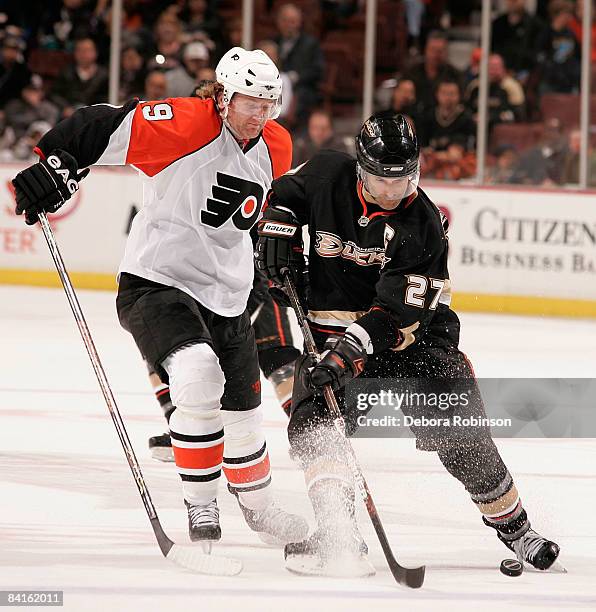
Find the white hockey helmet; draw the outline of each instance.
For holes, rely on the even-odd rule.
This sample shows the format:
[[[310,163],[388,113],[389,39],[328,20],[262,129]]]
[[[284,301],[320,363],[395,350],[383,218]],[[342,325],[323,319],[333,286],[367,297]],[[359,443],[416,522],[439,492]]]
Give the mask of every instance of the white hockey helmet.
[[[265,52],[260,50],[249,51],[239,47],[234,47],[225,53],[216,66],[216,80],[224,86],[223,99],[225,107],[229,104],[234,93],[239,93],[260,99],[276,101],[269,118],[273,119],[278,118],[281,108],[282,82],[277,67]]]

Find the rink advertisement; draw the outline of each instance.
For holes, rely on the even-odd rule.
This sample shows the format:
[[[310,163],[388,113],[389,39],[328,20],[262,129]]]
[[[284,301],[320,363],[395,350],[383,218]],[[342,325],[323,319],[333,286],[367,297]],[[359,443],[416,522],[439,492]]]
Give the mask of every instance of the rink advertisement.
[[[426,184],[423,188],[447,216],[450,226],[450,271],[453,283],[455,309],[468,310],[585,316],[596,316],[596,193],[559,190],[500,189]],[[80,190],[57,214],[49,216],[59,244],[74,281],[79,287],[114,288],[118,264],[122,256],[129,227],[142,199],[142,183],[135,170],[105,167],[95,168],[81,184]],[[0,282],[18,284],[59,285],[40,227],[27,227],[21,217],[15,216],[11,180],[21,168],[16,164],[0,165],[0,176],[3,185],[0,206]]]
[[[452,187],[426,186],[427,193],[446,215],[449,221],[450,253],[449,266],[455,294],[455,306],[479,310],[500,310],[538,314],[554,314],[596,316],[596,193],[582,193],[563,190],[541,190]]]
[[[123,251],[132,216],[140,206],[142,191],[141,183],[134,171],[127,169],[95,168],[81,184],[79,191],[55,214],[48,216],[66,264],[76,286],[90,288],[112,288],[116,286],[115,276]],[[2,199],[0,203],[0,282],[15,284],[45,285],[58,286],[59,282],[40,226],[26,226],[23,218],[14,214],[14,194],[11,180],[21,168],[12,164],[0,166],[0,178],[2,182]]]

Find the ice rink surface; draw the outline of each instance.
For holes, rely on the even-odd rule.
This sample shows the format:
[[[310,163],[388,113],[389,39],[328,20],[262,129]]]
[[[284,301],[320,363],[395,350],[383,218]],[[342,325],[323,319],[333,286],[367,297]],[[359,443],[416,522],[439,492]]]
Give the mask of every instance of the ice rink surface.
[[[507,578],[497,570],[501,559],[512,556],[485,526],[462,486],[445,472],[435,455],[415,451],[413,440],[356,440],[354,444],[396,554],[403,565],[427,564],[425,586],[416,592],[394,584],[363,507],[358,516],[378,574],[370,579],[350,580],[295,577],[284,569],[282,551],[262,544],[244,524],[234,498],[221,486],[219,498],[223,538],[214,552],[243,560],[245,570],[235,578],[204,577],[186,572],[163,560],[62,290],[0,287],[0,417],[0,590],[64,590],[64,609],[71,611],[278,611],[477,610],[596,610],[596,440],[497,440],[536,529],[561,544],[561,560],[568,574],[527,572],[518,578]],[[593,377],[596,372],[596,322],[463,314],[461,348],[470,356],[479,377]],[[79,292],[80,299],[165,531],[178,543],[189,542],[179,479],[172,464],[155,463],[148,456],[147,438],[164,431],[164,422],[132,340],[118,325],[112,293]],[[289,457],[283,417],[268,385],[264,383],[264,412],[276,494],[283,505],[302,512],[313,522],[301,475]]]

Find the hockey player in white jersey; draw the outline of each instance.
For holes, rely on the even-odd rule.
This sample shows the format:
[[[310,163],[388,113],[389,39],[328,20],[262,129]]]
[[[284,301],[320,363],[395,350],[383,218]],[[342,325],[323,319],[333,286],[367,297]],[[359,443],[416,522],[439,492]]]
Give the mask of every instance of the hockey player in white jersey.
[[[289,170],[292,152],[290,134],[275,121],[281,104],[281,81],[277,69],[265,53],[235,47],[225,54],[216,68],[217,82],[209,99],[175,98],[152,102],[133,100],[119,107],[102,104],[80,109],[45,135],[36,149],[42,160],[16,175],[14,182],[18,214],[24,213],[28,224],[37,222],[37,211],[55,212],[77,189],[87,166],[129,164],[138,169],[143,185],[143,207],[134,220],[119,271],[117,306],[120,322],[132,335],[143,356],[164,381],[169,382],[174,411],[169,423],[177,468],[181,478],[191,540],[218,540],[221,536],[216,496],[222,469],[250,527],[264,537],[286,543],[304,538],[309,528],[302,518],[284,511],[273,502],[269,459],[261,422],[259,369],[254,335],[246,309],[253,278],[252,242],[248,231],[257,220],[271,181]]]

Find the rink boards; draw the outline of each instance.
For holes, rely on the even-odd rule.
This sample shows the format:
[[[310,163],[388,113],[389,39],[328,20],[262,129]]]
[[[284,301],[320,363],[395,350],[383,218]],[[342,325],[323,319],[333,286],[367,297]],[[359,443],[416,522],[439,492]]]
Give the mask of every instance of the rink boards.
[[[450,226],[450,270],[454,292],[454,306],[460,310],[572,316],[596,317],[596,193],[559,189],[548,190],[521,188],[502,189],[440,184],[428,184],[423,187],[448,218]],[[115,287],[115,276],[132,219],[142,201],[142,184],[134,171],[128,169],[96,168],[85,180],[72,201],[50,218],[67,266],[76,285],[85,288],[105,289]],[[0,165],[0,176],[3,185],[0,206],[0,283],[53,286],[60,284],[39,227],[28,227],[15,215],[10,179],[19,171],[19,165]]]

